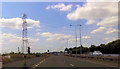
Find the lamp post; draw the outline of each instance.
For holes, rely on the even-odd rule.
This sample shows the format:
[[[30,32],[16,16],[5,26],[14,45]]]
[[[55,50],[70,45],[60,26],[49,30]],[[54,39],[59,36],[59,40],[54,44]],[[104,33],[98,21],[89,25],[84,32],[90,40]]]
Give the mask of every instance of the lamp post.
[[[80,35],[80,54],[82,54],[82,49],[81,38],[81,26],[83,25],[79,24],[78,27],[79,25]]]
[[[63,40],[67,40],[66,44],[67,42],[67,45],[65,45],[65,50],[68,46],[68,43],[69,39],[61,39]],[[67,47],[66,48],[66,46],[67,46]]]
[[[74,27],[75,25],[75,36],[76,42],[75,40],[76,46],[76,56],[77,54],[77,33],[76,28],[77,28],[75,24]],[[73,26],[73,25],[69,25],[72,26]]]

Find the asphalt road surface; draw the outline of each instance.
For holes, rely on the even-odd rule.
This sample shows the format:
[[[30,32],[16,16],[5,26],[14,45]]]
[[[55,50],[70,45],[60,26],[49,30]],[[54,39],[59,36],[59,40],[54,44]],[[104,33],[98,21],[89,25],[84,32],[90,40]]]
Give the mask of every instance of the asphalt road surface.
[[[61,55],[57,56],[52,56],[48,58],[43,60],[43,61],[38,63],[37,65],[36,63],[36,67],[108,67],[102,64],[98,64],[92,63],[85,61],[81,61],[74,58],[69,57]]]
[[[86,61],[82,61],[72,57],[68,57],[63,55],[56,55],[58,56],[54,55],[52,56],[51,56],[47,58],[37,57],[39,58],[29,59],[27,61],[27,66],[32,68],[45,67],[110,67],[103,64],[95,63],[94,63]],[[23,67],[23,61],[15,61],[17,62],[7,63],[9,64],[4,64],[3,67]]]

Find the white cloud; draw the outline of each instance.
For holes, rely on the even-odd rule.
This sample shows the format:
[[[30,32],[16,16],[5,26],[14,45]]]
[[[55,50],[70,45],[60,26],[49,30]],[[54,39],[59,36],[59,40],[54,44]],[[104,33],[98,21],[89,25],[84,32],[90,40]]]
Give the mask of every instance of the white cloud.
[[[22,37],[20,37],[16,34],[7,33],[4,33],[0,34],[2,41],[5,41],[15,43],[20,43],[20,40],[22,43]],[[41,39],[29,38],[28,37],[29,42],[34,42],[32,43],[39,41]]]
[[[59,34],[55,33],[55,34],[49,32],[46,32],[42,33],[37,33],[38,36],[47,37],[47,39],[45,40],[52,41],[60,40],[67,39],[74,37],[71,35]]]
[[[89,48],[91,46],[86,43],[85,43],[81,45],[84,47],[88,47]]]
[[[117,32],[119,31],[117,29],[109,28],[108,30],[107,28],[106,34],[118,33]]]
[[[35,35],[39,36],[46,37],[46,40],[52,42],[57,42],[58,41],[59,42],[66,43],[68,39],[68,43],[74,44],[76,41],[75,37],[72,35],[68,35],[55,33],[55,34],[49,32],[45,32],[43,33],[38,33]],[[79,41],[79,38],[77,38],[77,41]],[[89,37],[88,36],[88,38],[89,38]]]
[[[88,3],[87,3],[83,6],[77,6],[76,10],[68,14],[67,17],[69,20],[74,20],[83,19],[92,20],[96,19],[100,19],[112,16],[116,16],[118,11],[118,3],[111,2],[107,3],[109,2],[101,2],[103,3],[96,2],[92,2],[94,3],[90,2]]]
[[[23,24],[22,18],[5,18],[7,19],[3,18],[1,20],[0,18],[1,27],[5,27],[15,29],[22,29],[22,22]],[[37,21],[30,19],[26,19],[28,26],[28,28],[39,27],[41,26],[39,25],[40,23],[40,21]]]
[[[60,3],[56,5],[48,6],[46,7],[47,11],[49,9],[56,9],[62,11],[70,11],[72,7],[72,5],[71,4],[67,5],[64,4],[64,3]]]
[[[88,25],[92,24],[97,23],[97,26],[100,28],[94,29],[92,32],[91,30],[91,34],[93,34],[101,32],[108,34],[111,34],[117,32],[117,30],[115,29],[109,29],[112,28],[115,26],[117,26],[118,22],[118,16],[117,18],[118,14],[118,3],[116,2],[100,2],[102,3],[98,2],[88,2],[82,6],[78,5],[76,5],[77,9],[70,13],[68,13],[67,17],[69,20],[73,20],[86,19],[87,21],[86,25]]]
[[[86,24],[87,25],[94,24],[95,22],[95,20],[88,20]]]
[[[91,34],[93,34],[105,31],[107,29],[104,27],[99,27],[99,28],[92,31]]]
[[[92,37],[88,36],[82,36],[83,39],[90,39]]]
[[[21,40],[22,39],[15,34],[7,33],[9,34],[5,33],[1,33],[3,34],[0,34],[2,40],[4,40],[12,42],[17,42]]]
[[[111,27],[116,26],[118,23],[118,17],[116,16],[111,16],[113,17],[109,17],[104,19],[96,25],[101,26]]]
[[[118,24],[118,17],[117,16],[113,16],[111,17],[105,18],[99,22],[98,21],[97,26],[101,26],[103,27],[99,27],[99,28],[92,31],[91,33],[94,34],[94,33],[103,32],[107,34],[112,34],[116,32],[118,32],[118,30],[112,27],[119,25]]]
[[[107,43],[118,39],[119,38],[111,37],[107,37],[103,39],[107,42]]]
[[[36,29],[37,32],[42,30],[40,29]]]
[[[68,40],[70,41],[68,42],[72,43],[76,43],[76,39],[74,38],[72,38]],[[81,39],[77,38],[77,42],[79,42],[79,40]]]
[[[2,47],[2,51],[3,53],[7,52],[11,52],[12,51],[17,52],[17,48],[20,47],[21,49],[22,41],[22,37],[18,36],[17,34],[7,33],[2,33],[0,34],[1,38],[0,40],[2,40],[2,43],[0,43]],[[38,43],[40,39],[30,38],[28,38],[28,40],[29,44],[28,44],[30,47],[38,45],[35,43]]]

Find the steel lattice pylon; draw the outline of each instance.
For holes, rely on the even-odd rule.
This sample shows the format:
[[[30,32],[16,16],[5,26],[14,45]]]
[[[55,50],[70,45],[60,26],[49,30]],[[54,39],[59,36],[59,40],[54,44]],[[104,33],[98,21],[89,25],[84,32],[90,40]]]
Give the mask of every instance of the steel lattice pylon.
[[[23,18],[22,31],[22,43],[21,52],[23,53],[27,53],[28,42],[27,33],[27,23],[26,18],[27,18],[26,14],[23,14],[22,20]]]

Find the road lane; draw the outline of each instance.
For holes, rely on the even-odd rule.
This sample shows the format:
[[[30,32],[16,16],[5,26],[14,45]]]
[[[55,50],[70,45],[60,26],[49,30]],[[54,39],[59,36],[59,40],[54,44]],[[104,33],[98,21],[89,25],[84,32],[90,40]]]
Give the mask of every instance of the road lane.
[[[67,57],[63,56],[59,55],[60,56],[52,56],[46,59],[43,63],[39,64],[38,68],[39,67],[69,67],[70,65],[71,64],[66,64],[65,62],[65,58]]]
[[[52,55],[54,56],[51,56],[47,58],[37,57],[39,58],[28,59],[27,62],[27,67],[37,68],[40,67],[109,67],[102,64],[98,64],[86,61],[77,60],[76,58],[66,56],[62,55],[57,55],[59,56]],[[15,61],[17,62],[7,63],[9,64],[4,64],[3,67],[23,67],[23,61]]]
[[[61,55],[57,56],[52,56],[48,58],[43,62],[38,65],[37,67],[108,67],[106,66],[101,64],[97,64],[85,61],[81,61],[73,58]]]

